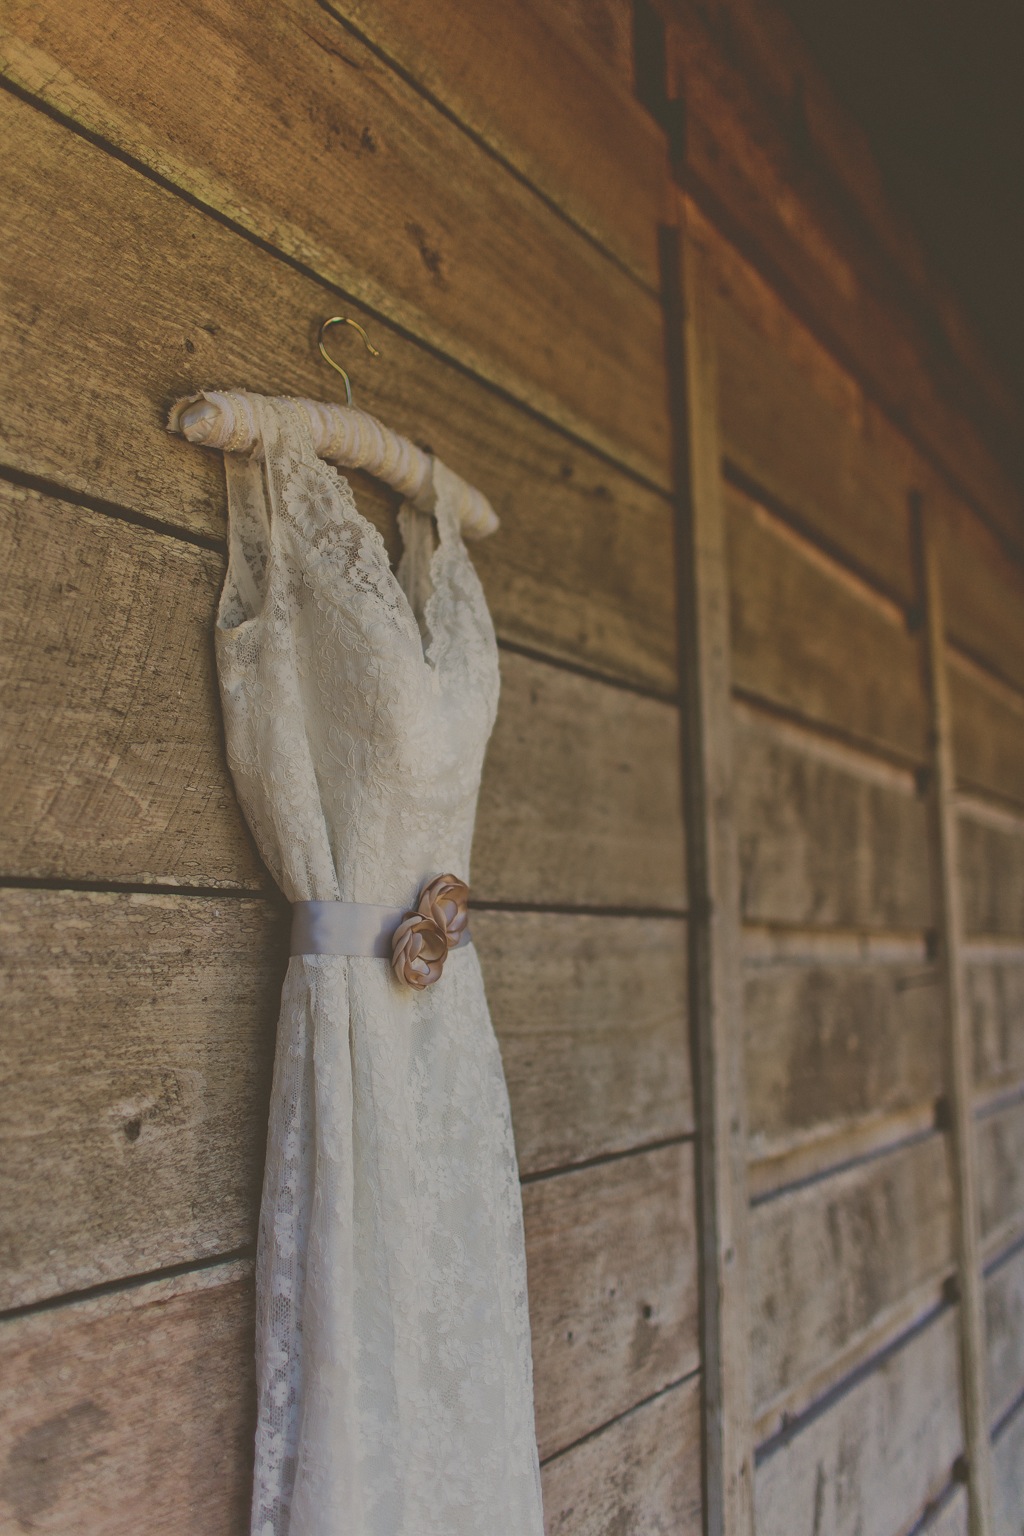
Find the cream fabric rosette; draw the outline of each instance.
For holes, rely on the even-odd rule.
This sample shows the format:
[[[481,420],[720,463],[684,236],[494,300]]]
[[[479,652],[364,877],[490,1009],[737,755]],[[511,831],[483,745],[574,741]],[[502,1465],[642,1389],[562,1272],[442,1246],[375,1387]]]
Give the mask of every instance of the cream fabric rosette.
[[[408,986],[420,991],[439,980],[449,950],[459,944],[468,923],[469,887],[455,875],[445,874],[436,877],[423,887],[416,910],[405,913],[392,939],[392,965],[398,978]]]

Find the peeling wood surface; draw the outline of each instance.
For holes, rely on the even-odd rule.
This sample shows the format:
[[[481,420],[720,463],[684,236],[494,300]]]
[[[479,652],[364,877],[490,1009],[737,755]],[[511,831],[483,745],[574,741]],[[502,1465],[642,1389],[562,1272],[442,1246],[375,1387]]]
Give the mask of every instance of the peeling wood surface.
[[[692,1372],[698,1366],[696,1244],[691,1147],[669,1147],[526,1185],[524,1196],[539,1449],[543,1458],[563,1448],[631,1406]]]
[[[946,1490],[961,1443],[958,1409],[955,1317],[948,1311],[885,1357],[820,1413],[773,1449],[759,1465],[756,1483],[757,1536],[794,1536],[826,1531],[835,1536],[908,1531],[930,1501]]]
[[[252,16],[225,0],[197,9],[185,0],[171,0],[158,12],[125,13],[96,0],[69,17],[59,4],[18,5],[7,21],[0,60],[8,78],[361,302],[662,486],[668,486],[669,446],[659,307],[656,298],[582,236],[313,0],[288,0]],[[225,91],[224,80],[244,81],[244,89]]]
[[[7,809],[0,859],[7,874],[260,887],[267,881],[241,820],[223,761],[210,636],[222,564],[219,556],[114,518],[5,486],[0,491],[8,601],[3,618],[7,674],[1,683],[10,728],[1,765]],[[475,853],[475,891],[479,898],[682,909],[684,901],[676,710],[671,707],[508,652],[502,656],[503,704],[485,768]]]
[[[824,1380],[828,1363],[846,1356],[861,1334],[877,1327],[886,1312],[897,1309],[907,1294],[934,1280],[935,1289],[952,1264],[951,1191],[943,1138],[936,1136],[757,1205],[751,1213],[750,1236],[753,1383],[755,1403],[761,1412],[808,1377]]]
[[[331,398],[337,381],[315,355],[316,325],[338,307],[338,296],[7,94],[0,101],[0,126],[10,157],[0,196],[0,220],[12,235],[0,248],[0,328],[9,387],[0,421],[0,454],[7,465],[181,529],[222,540],[226,528],[222,456],[196,449],[165,432],[165,410],[175,398],[208,385]],[[352,359],[357,402],[437,453],[488,495],[502,519],[501,535],[473,548],[497,627],[507,639],[667,692],[676,684],[670,507],[664,497],[356,306],[348,305],[382,349],[379,363]],[[354,477],[361,508],[388,534],[394,530],[393,498],[366,476]],[[257,323],[251,295],[261,295]],[[48,257],[59,246],[60,265]]]

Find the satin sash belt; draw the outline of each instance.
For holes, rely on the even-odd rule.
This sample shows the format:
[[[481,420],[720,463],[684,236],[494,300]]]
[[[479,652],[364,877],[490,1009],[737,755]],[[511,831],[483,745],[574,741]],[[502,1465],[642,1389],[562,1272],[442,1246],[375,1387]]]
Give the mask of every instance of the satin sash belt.
[[[290,952],[292,956],[307,955],[364,956],[390,959],[392,954],[392,937],[408,908],[335,901],[298,901],[293,903]],[[470,944],[472,940],[468,928],[463,930],[454,947]]]

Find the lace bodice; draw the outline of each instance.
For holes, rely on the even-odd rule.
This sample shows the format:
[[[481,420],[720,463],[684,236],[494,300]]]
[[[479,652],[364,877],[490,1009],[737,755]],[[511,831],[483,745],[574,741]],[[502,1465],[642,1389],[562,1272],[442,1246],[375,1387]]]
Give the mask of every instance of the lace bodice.
[[[521,1204],[507,1093],[474,945],[448,953],[439,980],[422,992],[400,984],[386,958],[296,954],[289,964],[278,1027],[257,1260],[257,1422],[252,1536],[543,1536],[533,1402]],[[498,697],[498,650],[485,599],[459,534],[449,472],[434,460],[431,500],[399,514],[406,547],[396,577],[377,531],[358,513],[348,483],[315,456],[306,418],[294,402],[248,396],[259,442],[252,457],[228,454],[229,566],[218,616],[216,643],[229,760],[242,806],[270,871],[291,900],[411,905],[425,879],[449,872],[467,881],[477,793]]]
[[[226,459],[232,500],[230,568],[218,615],[218,657],[230,761],[238,791],[264,860],[289,898],[402,904],[412,899],[425,877],[450,869],[468,881],[470,848],[483,756],[497,708],[498,664],[494,631],[482,590],[460,535],[445,466],[434,460],[433,506],[403,507],[399,519],[405,547],[396,578],[379,534],[358,511],[348,481],[315,456],[305,416],[290,402],[253,399],[262,439],[262,474],[244,460]]]

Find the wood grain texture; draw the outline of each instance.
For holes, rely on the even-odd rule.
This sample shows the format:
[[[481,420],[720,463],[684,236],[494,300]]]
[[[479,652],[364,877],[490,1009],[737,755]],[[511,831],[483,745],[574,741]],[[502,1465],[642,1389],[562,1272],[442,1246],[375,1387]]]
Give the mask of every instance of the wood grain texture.
[[[946,1490],[961,1443],[957,1396],[956,1318],[948,1311],[883,1358],[872,1372],[857,1376],[847,1390],[815,1416],[775,1443],[757,1469],[756,1502],[758,1536],[792,1536],[796,1533],[829,1532],[831,1536],[889,1536],[909,1530],[930,1501]]]
[[[723,448],[731,473],[735,472],[889,592],[907,601],[912,595],[912,575],[905,491],[909,469],[907,448],[884,417],[772,293],[743,270],[734,254],[723,250],[722,240],[711,240],[709,257],[720,286],[715,321],[719,344]]]
[[[552,1460],[541,1469],[547,1536],[673,1536],[699,1536],[701,1525],[700,1410],[700,1381],[695,1377],[625,1415],[599,1433]]]
[[[927,1516],[924,1523],[920,1528],[920,1536],[968,1536],[968,1514],[967,1495],[962,1486],[940,1497],[936,1511]]]
[[[700,1264],[704,1525],[707,1536],[753,1536],[753,1452],[748,1341],[747,1179],[743,1031],[741,896],[732,730],[729,578],[717,382],[717,348],[712,326],[707,270],[685,221],[660,231],[678,502],[678,562],[682,713],[690,923],[691,1020],[698,1125],[697,1166],[701,1220]]]
[[[137,1518],[139,1476],[152,1484],[151,1530],[218,1529],[219,1505],[212,1505],[209,1525],[186,1514],[193,1484],[201,1494],[209,1477],[221,1475],[229,1491],[247,1479],[251,1385],[252,1311],[248,1265],[200,1271],[115,1293],[101,1301],[76,1302],[0,1326],[0,1350],[11,1364],[3,1383],[18,1411],[4,1414],[8,1482],[0,1481],[0,1494],[40,1520],[35,1530],[126,1532],[128,1509]],[[542,1448],[550,1451],[567,1446],[693,1370],[696,1363],[696,1280],[690,1149],[677,1146],[527,1186],[525,1201],[537,1412]],[[143,1417],[163,1431],[165,1414],[180,1426],[159,1454],[135,1421]],[[50,1447],[72,1459],[71,1467],[37,1465]],[[66,1412],[52,1377],[68,1381]],[[114,1392],[124,1395],[124,1414],[110,1404]],[[84,1447],[75,1439],[78,1422],[86,1424]],[[68,1360],[78,1363],[72,1376],[59,1376]],[[161,1362],[178,1359],[177,1375]]]
[[[165,432],[165,409],[176,398],[209,384],[328,398],[337,392],[314,347],[318,320],[338,307],[338,295],[200,213],[193,207],[6,94],[0,102],[0,126],[10,159],[0,194],[0,220],[12,235],[0,248],[0,333],[10,387],[0,417],[0,459],[18,470],[183,529],[222,540],[226,528],[222,456],[196,449]],[[382,349],[380,363],[352,361],[357,401],[393,427],[426,444],[488,494],[502,519],[501,533],[473,550],[498,630],[505,638],[658,689],[673,690],[676,680],[670,510],[663,497],[361,309],[349,304]],[[388,534],[394,531],[394,501],[369,477],[354,477],[361,508]]]
[[[905,629],[900,610],[882,600],[755,503],[733,490],[727,498],[734,687],[811,721],[835,728],[866,743],[915,762],[923,756],[925,736],[924,704],[916,645]]]
[[[425,2],[386,8],[363,0],[332,0],[331,10],[354,25],[490,147],[652,289],[658,286],[655,228],[665,199],[665,155],[662,133],[631,93],[629,6],[624,4],[537,5],[526,0],[498,9],[483,0],[460,4],[457,28],[444,8]],[[619,91],[608,87],[619,73]]]
[[[948,493],[936,496],[934,524],[938,558],[946,603],[946,627],[949,640],[1024,694],[1024,565],[962,501]]]
[[[968,964],[966,976],[968,1003],[972,1020],[974,1081],[977,1088],[1004,1087],[1024,1081],[1024,952],[1000,962],[997,958]]]
[[[759,1204],[752,1210],[750,1231],[753,1383],[755,1403],[762,1413],[807,1377],[825,1385],[829,1361],[841,1362],[864,1333],[877,1332],[885,1313],[896,1310],[907,1295],[934,1280],[938,1284],[952,1265],[951,1188],[942,1138],[936,1136]]]
[[[990,673],[956,652],[950,651],[950,691],[952,700],[954,753],[958,783],[964,788],[983,792],[1009,802],[1016,807],[1024,807],[1024,695],[1002,683]]]
[[[7,813],[0,839],[0,867],[9,875],[258,887],[267,880],[238,812],[223,756],[212,652],[213,612],[224,565],[219,555],[5,484],[0,487],[0,536],[9,587],[3,613],[3,704],[7,722],[0,762]]]
[[[987,1354],[990,1390],[990,1406],[993,1422],[998,1422],[1024,1392],[1024,1245],[1018,1243],[985,1277],[985,1311]]]
[[[473,927],[510,1092],[520,1171],[525,1175],[675,1137],[694,1130],[686,1019],[685,926],[674,921],[553,914],[474,912]]]
[[[925,811],[910,773],[895,772],[806,732],[773,722],[753,710],[736,709],[736,797],[744,917],[747,922],[919,931],[930,923],[931,911]]]
[[[0,762],[8,813],[0,843],[0,861],[7,874],[252,887],[266,882],[237,810],[222,755],[210,636],[223,563],[218,555],[95,512],[5,486],[0,492],[4,557],[8,575],[3,692],[10,727]],[[676,712],[669,706],[507,652],[502,659],[504,694],[484,776],[475,859],[475,887],[480,897],[562,904],[683,907],[683,868]]]
[[[0,1130],[1,1308],[232,1250],[254,1242],[278,994],[287,961],[287,914],[277,903],[246,899],[8,889],[0,894],[0,941],[8,1025],[0,1045],[0,1072],[8,1086]],[[521,1171],[526,1174],[683,1134],[692,1128],[685,1016],[683,933],[677,923],[547,914],[477,913],[473,919],[508,1081]]]
[[[970,934],[1000,936],[1012,939],[1024,938],[1024,818],[993,813],[980,805],[969,805],[962,802],[959,823],[960,869],[965,930]]]
[[[474,841],[474,893],[481,900],[681,910],[685,903],[685,867],[679,783],[681,778],[678,711],[672,706],[597,683],[573,673],[506,653],[502,658],[503,695],[484,770]]]
[[[160,14],[125,14],[105,0],[94,0],[70,19],[59,5],[17,5],[5,30],[0,58],[7,77],[377,312],[651,479],[667,486],[669,449],[658,301],[313,0],[292,0],[261,10],[258,23],[227,0],[201,7],[175,0]]]
[[[1024,1506],[1024,1405],[1023,1403],[995,1442],[993,1454],[995,1477],[995,1536],[1020,1536],[1022,1528],[1022,1510]]]
[[[685,183],[689,192],[878,400],[1019,544],[1021,497],[1014,480],[1012,446],[1020,413],[963,339],[971,330],[934,301],[935,287],[919,251],[909,263],[882,250],[898,225],[857,127],[839,115],[815,65],[797,45],[795,29],[780,8],[746,0],[678,0],[664,8],[673,19],[669,36],[673,82],[687,109]],[[861,186],[836,168],[854,144],[876,190],[864,201]],[[958,358],[957,374],[940,380],[933,364],[933,325]],[[806,154],[813,144],[814,175],[809,175]],[[794,130],[794,101],[798,100],[800,117]]]
[[[851,1130],[933,1104],[943,1086],[934,1044],[941,1013],[934,969],[924,964],[832,963],[747,966],[744,1009],[750,1158],[769,1162],[801,1148],[806,1169],[818,1145],[818,1163],[842,1160],[842,1143]]]
[[[692,1150],[683,1144],[526,1184],[524,1200],[539,1447],[542,1458],[566,1447],[591,1430],[694,1370],[698,1364],[696,1239]]]
[[[142,1520],[148,1536],[176,1536],[185,1531],[211,1536],[239,1536],[246,1527],[251,1488],[253,1416],[252,1302],[249,1266],[236,1263],[132,1289],[0,1324],[0,1528],[14,1536],[26,1531],[48,1536],[137,1536]]]
[[[992,1536],[994,1499],[986,1360],[977,1141],[972,1074],[973,1045],[965,973],[965,907],[953,735],[952,703],[949,685],[944,597],[935,528],[928,509],[917,499],[912,505],[922,615],[921,646],[929,709],[930,768],[928,793],[929,827],[935,895],[936,960],[943,1008],[942,1039],[952,1181],[952,1214],[959,1306],[960,1398],[965,1454],[969,1466],[968,1505],[970,1536]]]
[[[988,1249],[999,1245],[999,1235],[1004,1229],[1015,1235],[1024,1211],[1024,1101],[1018,1099],[982,1115],[977,1123],[978,1165],[977,1172],[981,1230]]]
[[[280,985],[286,964],[287,924],[283,909],[258,900],[10,890],[0,892],[0,927],[7,1020],[0,1055],[7,1092],[0,1132],[0,1251],[3,1255],[0,1307],[22,1306],[53,1295],[243,1247],[253,1241],[261,1180],[269,1082]]]

